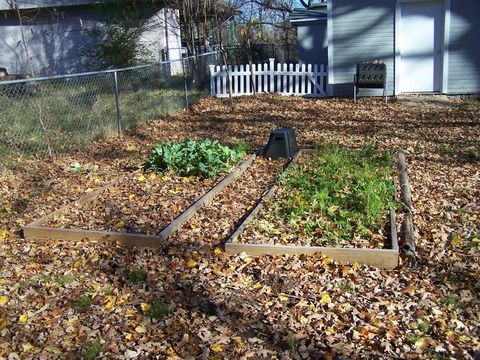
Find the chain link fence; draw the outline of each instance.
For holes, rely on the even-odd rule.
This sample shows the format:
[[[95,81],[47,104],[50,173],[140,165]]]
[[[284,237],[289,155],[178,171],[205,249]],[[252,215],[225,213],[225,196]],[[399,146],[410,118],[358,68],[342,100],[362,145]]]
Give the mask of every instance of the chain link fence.
[[[126,129],[148,120],[157,119],[188,107],[200,99],[209,96],[209,64],[221,64],[221,56],[217,51],[175,61],[157,63],[129,68],[82,74],[0,82],[0,162],[3,157],[9,155],[52,156],[87,146],[95,139],[122,132]]]

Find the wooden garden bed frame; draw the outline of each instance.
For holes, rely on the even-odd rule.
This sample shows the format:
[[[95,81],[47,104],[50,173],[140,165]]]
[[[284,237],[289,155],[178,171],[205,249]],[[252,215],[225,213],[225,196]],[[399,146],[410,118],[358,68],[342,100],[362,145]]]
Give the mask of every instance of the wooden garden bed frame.
[[[351,248],[342,248],[311,246],[280,245],[266,244],[250,244],[238,242],[238,238],[249,222],[251,222],[265,205],[265,202],[273,196],[277,190],[279,185],[275,183],[249,215],[231,236],[225,244],[225,251],[229,254],[245,253],[252,256],[267,255],[302,254],[309,254],[320,253],[342,263],[352,263],[356,262],[386,269],[392,269],[397,267],[399,263],[399,249],[397,237],[397,231],[395,211],[391,210],[389,216],[391,240],[391,249]],[[316,149],[303,149],[298,152],[285,169],[284,172],[289,168],[295,164],[303,153],[314,152]]]
[[[117,179],[98,189],[82,197],[76,201],[57,210],[29,224],[24,227],[24,235],[27,240],[37,241],[58,240],[81,241],[85,239],[95,243],[116,242],[127,246],[150,247],[158,247],[164,245],[163,242],[173,233],[181,228],[183,224],[193,217],[202,206],[209,203],[216,194],[220,192],[227,186],[238,178],[249,168],[257,154],[252,154],[222,180],[196,201],[162,230],[159,235],[153,235],[104,231],[58,228],[45,226],[46,222],[50,219],[74,206],[80,206],[92,201],[95,199],[106,189],[116,185],[122,178]]]

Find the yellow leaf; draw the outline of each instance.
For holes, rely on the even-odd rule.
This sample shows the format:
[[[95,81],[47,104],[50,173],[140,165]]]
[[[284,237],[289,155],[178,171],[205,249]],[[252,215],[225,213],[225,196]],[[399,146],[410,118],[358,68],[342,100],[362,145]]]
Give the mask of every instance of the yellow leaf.
[[[128,145],[126,148],[127,152],[131,152],[135,151],[135,146],[133,145]]]
[[[460,235],[456,235],[451,241],[451,244],[455,246],[458,245],[460,245],[463,241],[462,237]]]
[[[128,317],[132,317],[136,315],[137,313],[137,311],[133,309],[127,309],[125,313],[125,316]]]
[[[113,309],[113,308],[115,305],[116,301],[116,297],[111,295],[107,296],[106,295],[107,302],[106,300],[105,307],[108,309]]]
[[[175,255],[177,252],[178,251],[174,248],[170,248],[168,251],[168,255]]]
[[[358,262],[354,262],[352,266],[352,269],[355,271],[359,269],[360,265]]]
[[[480,239],[476,237],[475,236],[472,240],[472,242],[476,243],[480,243]]]
[[[332,302],[329,294],[328,293],[324,293],[321,298],[320,303],[325,304],[330,304]]]
[[[325,257],[322,261],[323,265],[327,265],[331,263],[333,261],[332,258],[328,257]]]
[[[8,297],[4,296],[1,296],[0,299],[0,305],[2,305],[9,301]]]
[[[145,333],[147,331],[145,327],[141,325],[138,325],[135,329],[136,332],[139,333]]]
[[[149,309],[150,311],[151,305],[146,303],[145,303],[141,303],[141,307],[142,311],[147,312]]]
[[[125,333],[125,339],[128,341],[132,340],[133,335],[130,333]]]
[[[335,329],[332,327],[330,327],[326,329],[325,332],[328,335],[332,335],[336,333]]]
[[[308,318],[307,318],[303,316],[301,316],[299,320],[301,324],[307,324],[308,322]]]
[[[81,267],[82,263],[82,262],[81,260],[77,260],[73,265],[73,267],[77,268]]]
[[[283,302],[288,300],[290,298],[282,294],[281,294],[278,296],[279,300]]]
[[[273,305],[273,302],[269,301],[268,301],[264,303],[264,307],[267,309]]]
[[[26,324],[28,320],[28,316],[25,314],[21,314],[23,315],[20,315],[18,322],[21,324]]]
[[[125,226],[125,222],[122,220],[118,221],[115,225],[115,228],[118,229],[120,229],[124,227]]]
[[[221,248],[217,247],[214,249],[214,253],[217,254],[221,254],[223,252]]]
[[[146,179],[144,175],[142,174],[138,176],[137,179],[139,182],[144,182]]]
[[[212,351],[217,352],[222,352],[223,350],[224,349],[220,346],[222,345],[216,344],[212,344],[210,347]]]
[[[24,352],[27,352],[31,350],[33,346],[32,345],[32,344],[28,342],[23,344],[22,343],[22,348]]]
[[[0,232],[0,241],[2,241],[6,239],[8,234],[9,234],[9,231],[7,230],[3,230],[1,231]]]
[[[187,267],[192,268],[196,266],[197,264],[197,262],[192,259],[190,259],[187,263]]]
[[[154,180],[158,177],[157,176],[155,173],[151,173],[148,178],[150,179],[148,180]]]

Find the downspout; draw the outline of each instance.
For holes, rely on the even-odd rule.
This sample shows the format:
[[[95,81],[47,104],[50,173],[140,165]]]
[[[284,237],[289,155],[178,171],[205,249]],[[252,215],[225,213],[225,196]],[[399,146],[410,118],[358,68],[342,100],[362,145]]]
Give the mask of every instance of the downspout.
[[[170,60],[169,47],[169,43],[168,39],[169,35],[168,30],[168,23],[167,18],[168,14],[168,10],[166,7],[164,10],[163,8],[164,16],[164,27],[165,27],[164,31],[165,47],[164,46],[166,56],[165,57],[165,61],[169,61]]]

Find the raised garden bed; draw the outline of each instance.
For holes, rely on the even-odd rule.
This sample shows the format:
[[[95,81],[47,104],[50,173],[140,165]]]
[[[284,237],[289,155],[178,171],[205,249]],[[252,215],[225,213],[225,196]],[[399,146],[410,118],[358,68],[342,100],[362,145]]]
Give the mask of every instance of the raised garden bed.
[[[196,213],[198,209],[211,200],[214,195],[222,191],[225,187],[243,174],[255,159],[255,154],[250,155],[228,174],[222,173],[223,168],[217,160],[218,155],[209,150],[207,154],[212,155],[212,159],[195,165],[187,165],[182,169],[177,168],[183,163],[177,155],[180,150],[176,148],[174,154],[162,144],[154,149],[152,153],[162,153],[162,160],[168,159],[167,163],[176,165],[175,172],[149,172],[137,171],[116,180],[84,196],[75,202],[41,218],[25,227],[24,231],[26,238],[34,240],[70,240],[79,241],[85,239],[98,242],[115,241],[128,245],[141,246],[160,246],[162,241],[178,229]],[[227,153],[232,163],[238,161],[238,154],[229,153],[227,148]],[[188,151],[198,151],[195,144],[187,143]],[[201,169],[200,175],[191,175],[196,169]],[[154,162],[149,160],[146,164],[150,166]],[[189,154],[185,153],[185,158],[189,158]],[[212,147],[211,142],[206,145]]]
[[[341,151],[319,154],[314,150],[301,150],[291,161],[278,184],[274,185],[226,243],[226,252],[231,254],[245,252],[250,255],[277,254],[310,254],[318,252],[342,262],[367,264],[383,268],[395,268],[398,264],[399,254],[393,196],[395,192],[392,177],[394,170],[392,162],[385,158],[363,154],[346,154]],[[342,173],[350,169],[342,165],[346,162],[351,164],[353,170],[349,173]],[[365,200],[375,195],[375,201]]]

